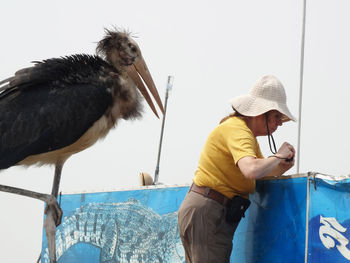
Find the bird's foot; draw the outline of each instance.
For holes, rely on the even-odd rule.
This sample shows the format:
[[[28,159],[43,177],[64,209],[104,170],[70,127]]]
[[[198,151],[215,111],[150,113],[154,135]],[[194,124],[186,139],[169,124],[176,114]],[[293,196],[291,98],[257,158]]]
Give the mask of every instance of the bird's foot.
[[[63,213],[62,210],[59,205],[56,198],[53,196],[52,195],[46,203],[47,205],[45,209],[45,214],[48,216],[50,213],[50,216],[54,222],[56,227],[61,223]]]
[[[45,211],[46,216],[44,224],[47,239],[48,245],[49,255],[50,259],[50,263],[56,263],[56,247],[55,240],[56,232],[56,228],[61,222],[63,212],[62,211],[55,197],[53,196],[47,201],[47,205]]]

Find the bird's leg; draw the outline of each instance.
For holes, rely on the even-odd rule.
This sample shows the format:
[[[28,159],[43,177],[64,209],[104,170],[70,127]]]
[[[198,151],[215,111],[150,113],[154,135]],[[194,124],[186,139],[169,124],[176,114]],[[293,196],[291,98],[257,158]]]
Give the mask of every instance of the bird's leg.
[[[47,220],[45,219],[45,224],[49,224],[48,228],[45,225],[45,230],[47,231],[51,229],[52,229],[52,222],[60,222],[62,216],[62,212],[58,205],[56,198],[57,197],[51,196],[53,195],[44,194],[24,189],[2,185],[0,185],[0,191],[16,194],[25,196],[41,200],[45,202],[46,202],[48,208],[49,206],[57,208],[53,210],[51,209],[48,217],[54,219],[50,219],[48,223],[46,223]],[[55,216],[53,216],[51,211],[59,211],[59,213],[57,217],[57,212],[55,212]],[[55,259],[50,263],[56,263]],[[56,227],[54,223],[54,225],[54,230]],[[50,254],[50,259],[51,257],[51,252]],[[59,218],[59,220],[56,219]]]
[[[51,195],[47,194],[40,193],[24,189],[9,186],[1,185],[0,186],[0,191],[10,193],[16,194],[20,195],[37,199],[41,200],[49,204],[57,203],[56,198]]]
[[[62,216],[62,212],[58,204],[55,196],[47,194],[40,193],[28,190],[4,185],[0,185],[0,191],[5,192],[16,194],[33,198],[38,199],[44,201],[47,205],[45,210],[46,216],[44,224],[46,234],[47,238],[50,257],[50,263],[56,263],[55,256],[56,258],[55,247],[55,240],[56,226],[60,224]]]
[[[62,215],[62,211],[60,207],[57,202],[54,203],[47,203],[47,208],[46,206],[45,212],[46,216],[44,224],[48,245],[49,255],[50,259],[50,263],[56,263],[56,244],[55,242],[56,228],[61,222]],[[58,193],[61,175],[63,164],[63,162],[58,162],[56,164],[52,190],[51,195],[57,200]]]
[[[54,179],[53,183],[52,190],[51,194],[55,197],[57,198],[58,194],[59,187],[60,183],[62,169],[63,167],[63,163],[60,162],[56,164],[55,169]]]
[[[47,194],[40,193],[28,190],[4,185],[0,185],[0,191],[21,195],[41,200],[46,202],[46,206],[45,210],[46,218],[45,216],[44,226],[46,234],[50,259],[50,263],[56,263],[56,248],[55,241],[56,227],[61,223],[62,215],[62,211],[57,201],[58,192],[60,181],[63,164],[63,162],[56,164],[53,186],[51,195]]]
[[[56,263],[56,246],[55,242],[56,228],[55,220],[57,217],[57,215],[55,211],[57,209],[50,209],[48,204],[45,212],[46,214],[44,225],[46,235],[48,244],[50,263]]]

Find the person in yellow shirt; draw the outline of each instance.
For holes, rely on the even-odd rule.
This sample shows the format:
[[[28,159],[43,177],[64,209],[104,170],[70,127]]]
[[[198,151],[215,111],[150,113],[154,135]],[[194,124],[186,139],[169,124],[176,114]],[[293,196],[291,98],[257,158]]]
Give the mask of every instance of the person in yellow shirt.
[[[291,120],[295,121],[286,104],[286,94],[282,84],[275,76],[267,75],[258,80],[248,94],[231,99],[231,103],[234,113],[222,119],[220,123],[210,134],[201,153],[198,166],[191,186],[178,212],[178,219],[180,235],[185,251],[186,263],[229,262],[232,249],[233,236],[241,218],[250,204],[249,195],[255,191],[255,180],[264,177],[281,175],[294,165],[295,148],[285,141],[278,151],[272,150],[275,154],[265,159],[262,154],[256,136],[268,136],[270,144],[270,136],[274,144],[272,135],[283,123]]]

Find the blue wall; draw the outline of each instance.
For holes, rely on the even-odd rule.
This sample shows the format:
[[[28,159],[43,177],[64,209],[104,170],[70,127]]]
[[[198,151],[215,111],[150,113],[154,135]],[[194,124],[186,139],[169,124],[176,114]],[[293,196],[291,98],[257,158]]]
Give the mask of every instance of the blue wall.
[[[350,179],[339,181],[326,180],[312,177],[296,177],[257,181],[256,194],[250,196],[251,205],[236,231],[233,243],[231,262],[245,263],[293,263],[304,262],[305,255],[306,211],[309,204],[308,262],[315,263],[332,262],[350,262],[350,252],[349,248],[350,232],[348,228],[350,224]],[[169,187],[127,191],[63,195],[61,201],[61,206],[64,213],[62,224],[57,228],[56,241],[58,262],[122,262],[184,262],[184,253],[177,228],[177,211],[189,189],[185,187]],[[44,233],[42,262],[48,262],[47,242]],[[309,203],[307,200],[307,186],[308,182],[310,186]]]

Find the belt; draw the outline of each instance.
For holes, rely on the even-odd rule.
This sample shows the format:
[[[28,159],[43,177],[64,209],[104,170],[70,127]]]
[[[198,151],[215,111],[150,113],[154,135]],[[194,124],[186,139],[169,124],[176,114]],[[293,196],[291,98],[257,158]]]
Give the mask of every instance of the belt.
[[[231,200],[222,194],[208,187],[202,186],[197,186],[197,185],[193,183],[190,188],[190,191],[192,191],[202,195],[215,201],[219,203],[224,206],[228,206],[230,204]]]

